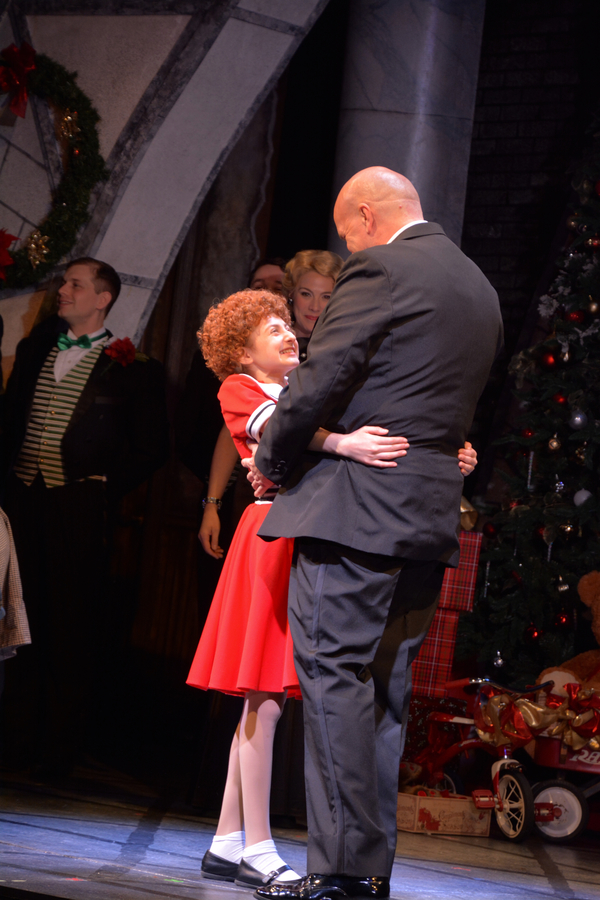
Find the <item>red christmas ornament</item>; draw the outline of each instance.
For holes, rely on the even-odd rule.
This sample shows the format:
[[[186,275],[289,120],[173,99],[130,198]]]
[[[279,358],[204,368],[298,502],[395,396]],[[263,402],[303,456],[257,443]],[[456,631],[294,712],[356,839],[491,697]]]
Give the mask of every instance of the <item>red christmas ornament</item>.
[[[577,324],[582,324],[585,318],[585,314],[583,310],[572,310],[567,313],[565,317],[567,321]]]
[[[497,528],[490,522],[486,522],[482,530],[485,537],[489,539],[495,538],[497,534]]]
[[[546,352],[541,356],[541,361],[544,366],[549,369],[553,368],[556,364],[556,358],[554,354],[550,352]]]
[[[5,267],[12,265],[14,261],[8,250],[8,248],[13,241],[17,240],[17,237],[8,233],[3,227],[0,231],[0,279],[6,280]]]
[[[518,585],[522,585],[523,581],[522,577],[518,571],[516,570],[512,570],[510,575],[514,578]]]
[[[73,151],[74,156],[78,156],[80,151],[76,148]]]
[[[600,250],[600,236],[595,236],[587,239],[585,243],[587,247],[595,251]]]
[[[545,527],[544,525],[540,525],[535,531],[535,532],[539,537],[544,538]]]
[[[534,436],[535,432],[530,428],[528,427],[524,429],[523,428],[522,435],[524,438],[531,438]]]
[[[559,392],[552,396],[553,401],[561,405],[566,403],[567,401],[567,397]]]
[[[563,610],[558,613],[554,621],[554,626],[556,630],[561,631],[565,631],[572,630],[573,625],[573,621],[572,617],[569,613]]]
[[[527,643],[532,644],[537,644],[544,633],[543,629],[539,628],[532,623],[525,631],[524,637]]]

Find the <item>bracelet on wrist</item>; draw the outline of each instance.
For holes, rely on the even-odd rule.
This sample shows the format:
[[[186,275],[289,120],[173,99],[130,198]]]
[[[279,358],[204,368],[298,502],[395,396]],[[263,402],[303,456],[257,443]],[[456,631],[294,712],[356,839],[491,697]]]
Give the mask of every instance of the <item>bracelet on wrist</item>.
[[[217,508],[217,510],[221,510],[222,502],[219,498],[213,497],[207,497],[202,500],[203,509],[205,509],[207,504],[215,505]]]

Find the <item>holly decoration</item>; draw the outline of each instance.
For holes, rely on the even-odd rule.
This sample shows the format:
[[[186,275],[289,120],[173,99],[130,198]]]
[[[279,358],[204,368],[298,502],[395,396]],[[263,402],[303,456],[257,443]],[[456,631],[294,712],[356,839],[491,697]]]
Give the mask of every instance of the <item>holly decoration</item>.
[[[584,615],[577,615],[578,597],[575,588],[582,576],[597,568],[600,555],[600,258],[595,243],[600,232],[600,115],[590,129],[590,150],[575,177],[579,200],[569,216],[570,230],[550,289],[539,300],[542,340],[517,354],[509,364],[519,405],[497,447],[506,493],[495,514],[487,506],[486,536],[494,535],[484,546],[474,613],[460,617],[458,649],[462,656],[476,656],[493,675],[495,656],[501,647],[503,681],[518,688],[535,682],[540,672],[594,646],[594,638]]]
[[[92,189],[98,182],[108,177],[108,172],[100,152],[97,128],[99,116],[88,97],[76,84],[76,73],[70,73],[59,63],[23,44],[19,51],[13,44],[0,53],[0,92],[9,92],[11,99],[10,103],[17,102],[20,116],[25,114],[27,91],[52,105],[58,110],[64,127],[62,131],[65,153],[65,172],[54,194],[50,212],[34,231],[46,240],[41,245],[36,238],[31,254],[32,235],[25,239],[25,246],[10,254],[13,263],[4,275],[6,288],[23,288],[41,281],[72,248],[80,229],[89,218],[88,209]]]

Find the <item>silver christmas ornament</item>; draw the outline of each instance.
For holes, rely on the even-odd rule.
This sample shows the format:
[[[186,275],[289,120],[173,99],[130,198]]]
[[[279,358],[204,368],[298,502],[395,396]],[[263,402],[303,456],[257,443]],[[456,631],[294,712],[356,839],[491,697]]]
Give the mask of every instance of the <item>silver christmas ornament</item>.
[[[592,495],[591,492],[585,489],[581,489],[574,494],[573,501],[576,507],[583,505]]]
[[[558,476],[556,476],[557,479],[554,486],[554,490],[556,493],[560,493],[564,490],[565,486],[564,482],[559,479],[558,480]]]
[[[568,583],[565,583],[561,575],[558,576],[557,590],[560,592],[564,592],[569,590],[569,586]]]
[[[569,425],[575,430],[579,430],[583,428],[587,425],[588,421],[588,417],[583,411],[579,410],[575,410],[572,415],[569,421]]]
[[[501,655],[501,652],[498,650],[493,661],[493,664],[496,668],[500,668],[504,666],[505,662]]]

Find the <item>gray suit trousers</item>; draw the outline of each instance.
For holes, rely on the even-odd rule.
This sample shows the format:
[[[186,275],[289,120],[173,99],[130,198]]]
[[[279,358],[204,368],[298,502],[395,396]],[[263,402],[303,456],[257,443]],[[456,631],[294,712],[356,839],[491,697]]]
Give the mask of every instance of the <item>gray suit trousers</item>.
[[[296,560],[290,579],[289,617],[295,652],[295,663],[303,695],[306,750],[305,768],[308,820],[308,871],[323,874],[390,876],[397,843],[396,814],[399,765],[403,748],[411,689],[410,666],[423,642],[437,606],[445,566],[435,561],[414,561],[362,552],[333,543],[298,537],[296,541]]]

